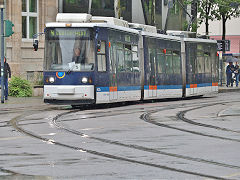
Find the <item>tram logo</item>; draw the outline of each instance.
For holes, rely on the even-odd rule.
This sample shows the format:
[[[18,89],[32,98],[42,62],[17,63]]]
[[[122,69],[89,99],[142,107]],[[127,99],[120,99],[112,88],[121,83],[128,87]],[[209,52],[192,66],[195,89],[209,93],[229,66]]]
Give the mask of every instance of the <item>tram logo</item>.
[[[65,72],[56,72],[56,77],[60,79],[61,79],[65,77]]]

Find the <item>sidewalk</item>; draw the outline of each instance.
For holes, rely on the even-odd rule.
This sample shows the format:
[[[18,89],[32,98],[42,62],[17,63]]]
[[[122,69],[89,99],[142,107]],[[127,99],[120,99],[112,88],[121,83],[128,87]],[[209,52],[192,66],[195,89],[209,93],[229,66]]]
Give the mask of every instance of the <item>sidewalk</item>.
[[[0,103],[0,112],[1,110],[1,109],[14,108],[25,108],[29,107],[29,108],[33,107],[40,106],[44,105],[43,98],[41,97],[18,97],[20,98],[14,97],[10,97],[9,95],[8,100],[4,100],[4,103]]]
[[[235,84],[233,87],[229,86],[231,87],[226,87],[226,85],[222,85],[224,86],[219,86],[218,88],[218,92],[221,93],[231,92],[240,91],[240,87],[236,87]]]

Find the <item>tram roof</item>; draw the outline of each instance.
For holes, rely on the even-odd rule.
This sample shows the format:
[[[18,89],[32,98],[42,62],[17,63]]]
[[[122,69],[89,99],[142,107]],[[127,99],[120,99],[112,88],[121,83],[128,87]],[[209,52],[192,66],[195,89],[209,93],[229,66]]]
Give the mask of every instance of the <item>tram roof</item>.
[[[218,43],[216,42],[218,41],[209,39],[197,38],[184,38],[184,41],[189,42],[198,42],[211,43]]]
[[[62,23],[55,22],[51,23],[47,23],[46,26],[47,27],[61,27],[68,28],[67,25],[67,24],[71,24],[72,25],[68,27],[75,27],[88,28],[99,27],[103,27],[107,28],[121,31],[128,32],[136,34],[139,34],[139,31],[137,30],[126,27],[119,26],[106,23]]]
[[[181,41],[181,37],[177,36],[167,35],[163,34],[151,33],[143,31],[142,34],[143,36],[154,37],[156,38],[169,40],[170,38],[170,40]],[[186,42],[197,42],[212,43],[217,43],[217,41],[215,40],[206,39],[198,38],[184,38],[182,39]]]
[[[142,31],[142,34],[143,36],[154,37],[156,38],[170,40],[168,39],[172,40],[179,41],[181,40],[180,37],[168,35],[164,34],[152,33],[144,31]]]

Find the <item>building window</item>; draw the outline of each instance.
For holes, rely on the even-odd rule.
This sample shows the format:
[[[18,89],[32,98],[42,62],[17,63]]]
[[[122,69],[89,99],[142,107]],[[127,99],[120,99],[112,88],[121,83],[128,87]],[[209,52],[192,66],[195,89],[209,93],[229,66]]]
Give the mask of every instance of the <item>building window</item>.
[[[89,7],[89,0],[62,0],[63,2],[63,13],[88,13]]]
[[[38,33],[38,0],[22,0],[22,38],[25,39],[32,39],[34,34]]]

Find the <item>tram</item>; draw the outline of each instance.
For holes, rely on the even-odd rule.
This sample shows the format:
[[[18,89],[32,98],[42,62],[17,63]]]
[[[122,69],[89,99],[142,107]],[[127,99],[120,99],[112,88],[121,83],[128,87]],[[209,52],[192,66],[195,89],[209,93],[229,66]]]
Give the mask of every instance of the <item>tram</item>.
[[[73,106],[85,104],[91,104],[110,103],[126,101],[134,101],[150,99],[171,98],[203,95],[218,92],[218,62],[216,41],[212,40],[196,38],[192,38],[184,36],[183,32],[171,32],[168,34],[158,34],[156,27],[132,23],[111,17],[95,17],[88,14],[71,14],[59,13],[56,22],[46,24],[45,37],[44,78],[44,102],[56,104],[69,104]]]

